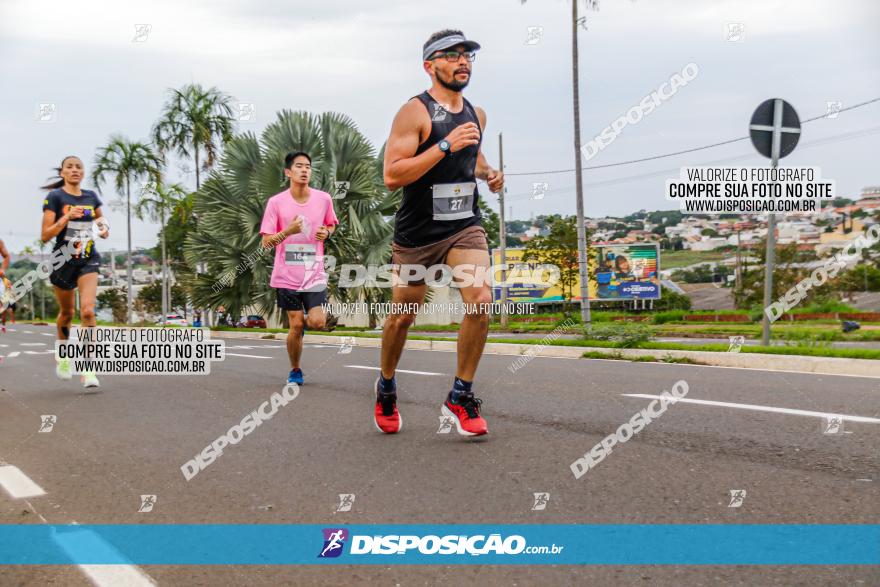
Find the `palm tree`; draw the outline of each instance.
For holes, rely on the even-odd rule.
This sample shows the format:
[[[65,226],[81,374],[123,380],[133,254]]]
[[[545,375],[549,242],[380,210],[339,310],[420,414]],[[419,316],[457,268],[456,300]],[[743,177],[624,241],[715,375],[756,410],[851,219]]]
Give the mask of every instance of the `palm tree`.
[[[182,158],[192,158],[195,164],[196,182],[196,190],[201,187],[200,170],[210,170],[217,160],[222,146],[232,138],[233,132],[232,110],[230,105],[231,97],[214,88],[204,89],[200,84],[188,84],[179,89],[169,89],[169,98],[152,132],[154,141],[163,157],[169,150],[173,150]],[[204,160],[200,157],[204,152]]]
[[[168,258],[166,246],[166,215],[170,213],[181,204],[187,195],[187,190],[179,183],[167,185],[158,182],[152,189],[144,193],[135,207],[135,215],[142,220],[146,217],[155,222],[158,221],[161,227],[162,281],[162,323],[165,324],[170,304],[168,276]]]
[[[205,263],[207,272],[188,274],[194,304],[209,308],[223,307],[234,316],[253,303],[267,316],[276,313],[273,291],[268,287],[273,258],[272,253],[262,255],[253,266],[237,276],[230,286],[217,290],[213,287],[221,275],[235,272],[261,244],[259,229],[267,199],[289,186],[283,174],[284,155],[291,150],[303,150],[312,156],[312,187],[332,193],[336,181],[350,182],[346,197],[333,201],[341,226],[327,243],[325,253],[336,258],[338,263],[383,264],[388,262],[393,227],[386,219],[394,214],[399,203],[401,191],[388,193],[382,181],[382,159],[349,118],[337,113],[314,114],[284,110],[263,132],[259,139],[252,133],[241,134],[227,144],[220,166],[195,194],[193,210],[199,219],[198,227],[188,234],[184,247],[184,255],[190,268]],[[337,300],[384,301],[389,290],[375,288],[339,289],[337,276],[330,274],[330,291]]]
[[[120,135],[115,135],[110,138],[109,144],[99,149],[96,155],[92,175],[98,188],[111,175],[117,194],[125,194],[126,202],[127,234],[127,323],[131,324],[132,319],[133,293],[131,227],[131,183],[144,180],[148,180],[158,185],[161,181],[161,161],[148,144],[141,142],[132,142]]]

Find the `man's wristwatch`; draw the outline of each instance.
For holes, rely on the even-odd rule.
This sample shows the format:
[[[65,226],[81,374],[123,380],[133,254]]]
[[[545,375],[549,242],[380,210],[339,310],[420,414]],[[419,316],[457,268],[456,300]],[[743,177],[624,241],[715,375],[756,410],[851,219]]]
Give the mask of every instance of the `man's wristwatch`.
[[[445,157],[451,156],[451,145],[449,141],[443,138],[438,144],[439,149],[443,152]]]

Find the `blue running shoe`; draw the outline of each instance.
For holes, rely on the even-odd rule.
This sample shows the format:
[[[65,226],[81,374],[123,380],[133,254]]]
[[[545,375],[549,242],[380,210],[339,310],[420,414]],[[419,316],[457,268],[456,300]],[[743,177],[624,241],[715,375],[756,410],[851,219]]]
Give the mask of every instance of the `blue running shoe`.
[[[292,369],[289,374],[288,379],[288,384],[292,384],[303,385],[304,381],[303,377],[303,373],[301,369]]]

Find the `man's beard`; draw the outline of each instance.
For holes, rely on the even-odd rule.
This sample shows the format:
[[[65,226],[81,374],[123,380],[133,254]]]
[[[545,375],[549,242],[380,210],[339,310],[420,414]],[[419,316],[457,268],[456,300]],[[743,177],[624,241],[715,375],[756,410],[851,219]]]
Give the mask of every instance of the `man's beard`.
[[[437,79],[443,87],[452,91],[459,92],[465,88],[468,84],[470,80],[470,73],[466,81],[460,82],[455,79],[455,73],[451,77],[451,81],[448,82],[442,79],[440,75],[437,76]]]

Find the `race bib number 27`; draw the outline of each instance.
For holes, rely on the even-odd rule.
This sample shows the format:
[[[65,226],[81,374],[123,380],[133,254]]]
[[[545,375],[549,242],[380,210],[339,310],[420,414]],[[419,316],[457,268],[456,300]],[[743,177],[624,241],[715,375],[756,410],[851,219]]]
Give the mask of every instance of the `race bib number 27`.
[[[432,185],[433,195],[433,219],[444,221],[457,220],[474,216],[473,209],[476,182],[463,182],[465,183],[437,184]]]

